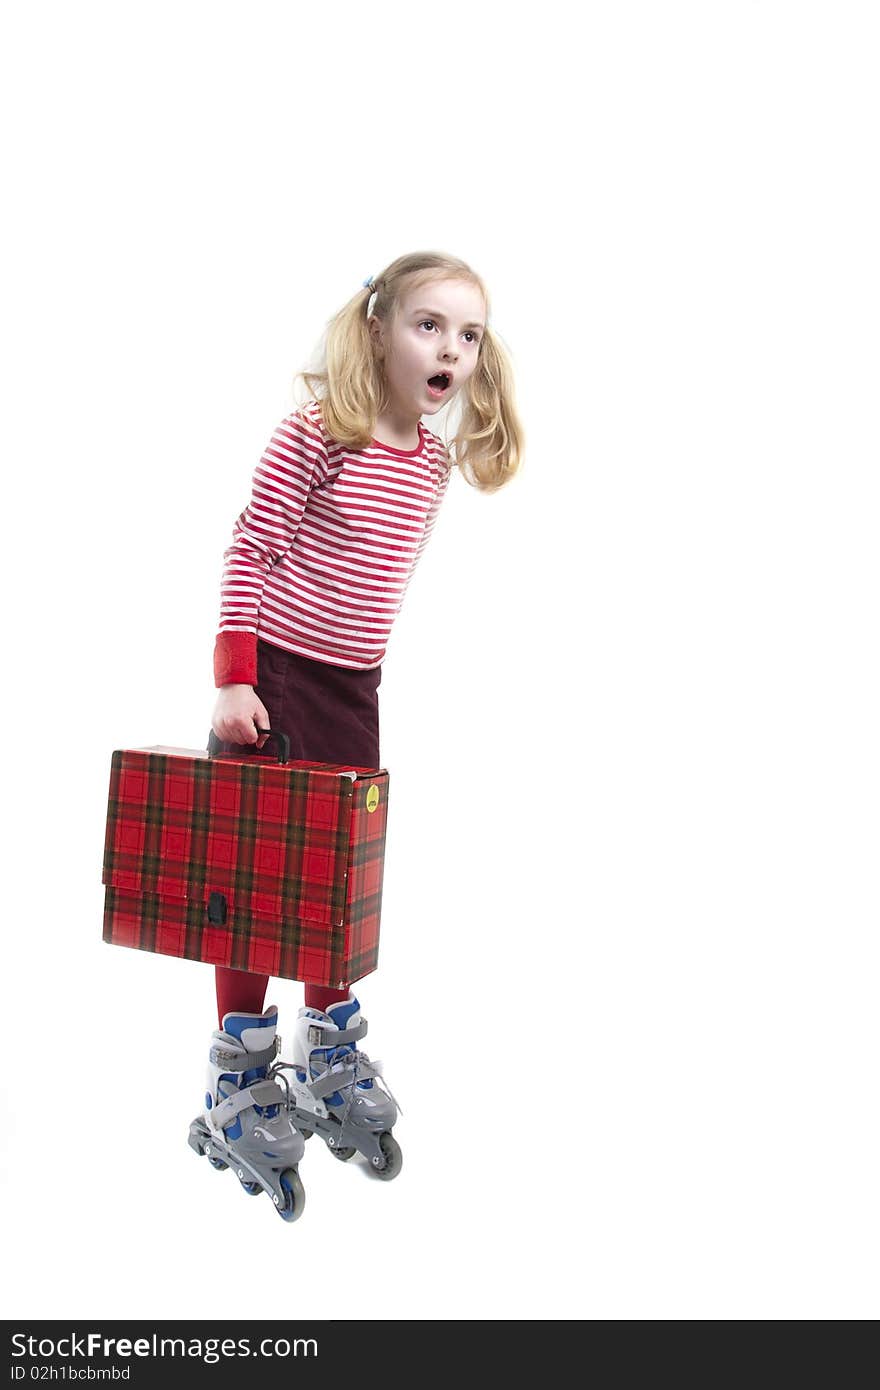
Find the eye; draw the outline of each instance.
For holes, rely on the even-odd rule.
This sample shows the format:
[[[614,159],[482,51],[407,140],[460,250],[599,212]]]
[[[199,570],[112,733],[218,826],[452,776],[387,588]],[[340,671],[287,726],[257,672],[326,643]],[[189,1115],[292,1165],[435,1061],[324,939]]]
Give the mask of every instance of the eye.
[[[480,340],[480,336],[472,330],[465,330],[465,331],[472,343],[479,343]],[[437,326],[434,320],[427,319],[420,322],[418,326],[422,327],[429,323],[433,327]]]

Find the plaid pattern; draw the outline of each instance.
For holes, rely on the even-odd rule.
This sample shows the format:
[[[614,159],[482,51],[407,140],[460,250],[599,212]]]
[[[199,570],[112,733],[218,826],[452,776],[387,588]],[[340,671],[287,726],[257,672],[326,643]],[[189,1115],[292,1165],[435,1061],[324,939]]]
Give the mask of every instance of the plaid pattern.
[[[296,759],[283,764],[263,754],[209,756],[207,752],[158,746],[113,752],[112,758],[102,881],[105,885],[104,940],[112,943],[341,989],[377,967],[389,773],[348,764],[312,764]]]

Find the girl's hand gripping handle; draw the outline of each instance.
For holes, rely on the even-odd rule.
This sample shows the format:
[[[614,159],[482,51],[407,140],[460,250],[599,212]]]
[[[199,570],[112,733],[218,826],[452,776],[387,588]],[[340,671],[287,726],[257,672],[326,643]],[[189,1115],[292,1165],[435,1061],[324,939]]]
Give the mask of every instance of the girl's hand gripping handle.
[[[215,735],[224,742],[239,744],[255,744],[262,749],[271,727],[268,713],[251,685],[244,684],[229,684],[220,688],[211,723]]]

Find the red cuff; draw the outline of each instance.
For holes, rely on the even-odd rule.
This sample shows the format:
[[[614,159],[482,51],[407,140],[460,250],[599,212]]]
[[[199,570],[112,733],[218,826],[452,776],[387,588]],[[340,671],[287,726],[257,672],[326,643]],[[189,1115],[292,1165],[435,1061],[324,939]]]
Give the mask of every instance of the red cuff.
[[[255,633],[237,631],[219,632],[216,638],[213,661],[215,686],[220,687],[234,683],[241,683],[256,686],[258,678],[257,673],[257,637]]]

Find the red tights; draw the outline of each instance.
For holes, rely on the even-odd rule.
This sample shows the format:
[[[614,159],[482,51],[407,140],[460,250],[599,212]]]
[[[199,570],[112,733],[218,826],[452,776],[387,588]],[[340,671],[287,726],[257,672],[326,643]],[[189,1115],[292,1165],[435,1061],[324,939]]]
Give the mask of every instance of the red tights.
[[[218,966],[215,969],[218,1018],[221,1029],[224,1015],[231,1012],[262,1014],[269,976]],[[305,1005],[323,1011],[336,1002],[349,999],[349,990],[337,990],[305,983]]]

